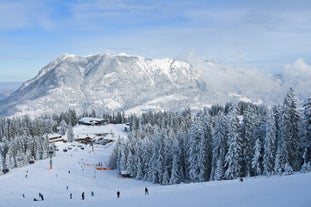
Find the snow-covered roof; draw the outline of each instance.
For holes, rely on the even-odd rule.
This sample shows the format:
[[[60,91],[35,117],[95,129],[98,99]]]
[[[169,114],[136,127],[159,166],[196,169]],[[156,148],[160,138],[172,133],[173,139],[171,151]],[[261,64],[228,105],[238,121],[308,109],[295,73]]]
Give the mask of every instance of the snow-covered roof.
[[[57,133],[50,133],[52,134],[47,134],[48,139],[57,138],[61,137],[61,135]]]
[[[104,121],[104,119],[100,118],[86,117],[84,117],[80,119],[79,122],[81,123],[90,124],[94,124],[99,123]]]
[[[126,175],[130,173],[126,170],[121,170],[120,173],[122,175]]]

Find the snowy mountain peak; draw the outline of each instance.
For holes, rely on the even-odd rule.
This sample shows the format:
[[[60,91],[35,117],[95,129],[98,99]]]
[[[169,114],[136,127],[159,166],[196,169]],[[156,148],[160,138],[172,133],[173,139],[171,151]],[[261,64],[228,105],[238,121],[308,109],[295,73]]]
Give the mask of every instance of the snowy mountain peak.
[[[55,113],[65,111],[69,108],[75,108],[79,114],[85,111],[95,110],[99,112],[116,111],[120,110],[139,113],[148,110],[180,110],[186,107],[196,109],[213,104],[223,104],[234,98],[228,94],[234,94],[242,100],[246,100],[255,103],[262,103],[271,104],[280,103],[289,87],[293,87],[297,95],[298,101],[303,102],[306,98],[311,96],[311,86],[309,81],[311,77],[310,66],[301,59],[292,64],[285,66],[282,74],[276,78],[272,76],[253,70],[243,70],[231,65],[226,65],[207,60],[196,64],[191,64],[187,62],[169,58],[153,59],[123,54],[100,53],[83,57],[69,54],[64,54],[41,69],[36,77],[27,81],[9,97],[0,103],[0,115],[20,115],[24,114],[35,115]]]
[[[15,92],[7,99],[0,104],[1,113],[6,115],[17,114],[31,114],[31,115],[64,111],[70,108],[74,108],[80,113],[86,110],[108,111],[121,110],[126,110],[143,105],[145,109],[153,108],[156,106],[146,106],[145,104],[151,103],[165,109],[173,109],[185,107],[196,99],[202,95],[202,88],[198,87],[198,83],[203,82],[189,63],[172,59],[151,59],[135,56],[123,55],[125,54],[114,55],[107,53],[83,57],[67,54],[65,54],[56,59],[40,70],[37,76],[26,82]],[[159,101],[159,97],[166,97],[172,97],[168,100]],[[185,100],[180,101],[180,97],[184,97]],[[156,103],[151,101],[155,99],[158,100]]]

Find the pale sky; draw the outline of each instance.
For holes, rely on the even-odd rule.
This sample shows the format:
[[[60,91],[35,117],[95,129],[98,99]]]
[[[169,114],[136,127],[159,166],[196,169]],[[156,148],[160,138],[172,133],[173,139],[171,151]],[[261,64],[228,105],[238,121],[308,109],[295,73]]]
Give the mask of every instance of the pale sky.
[[[307,63],[311,64],[311,0],[263,0],[259,1],[251,0],[127,0],[1,0],[0,5],[0,81],[25,81],[34,77],[40,69],[62,54],[67,53],[83,56],[91,54],[109,52],[116,54],[124,52],[133,55],[138,55],[150,58],[161,58],[165,57],[183,59],[194,56],[219,62],[254,67],[260,70],[268,70],[277,71],[286,64],[291,63],[300,58],[304,59]]]

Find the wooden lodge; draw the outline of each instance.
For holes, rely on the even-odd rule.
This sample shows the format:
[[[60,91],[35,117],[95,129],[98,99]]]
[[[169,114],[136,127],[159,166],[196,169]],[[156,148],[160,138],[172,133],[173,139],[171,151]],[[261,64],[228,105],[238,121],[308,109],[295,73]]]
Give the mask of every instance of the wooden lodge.
[[[52,133],[54,134],[49,134],[47,135],[49,140],[49,143],[61,142],[65,142],[65,140],[61,135],[57,133]]]

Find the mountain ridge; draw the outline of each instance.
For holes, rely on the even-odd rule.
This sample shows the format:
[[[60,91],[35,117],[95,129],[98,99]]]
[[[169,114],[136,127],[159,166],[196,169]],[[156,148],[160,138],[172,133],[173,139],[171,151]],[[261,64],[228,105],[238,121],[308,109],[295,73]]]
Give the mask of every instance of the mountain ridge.
[[[170,95],[176,92],[182,94],[192,88],[196,93],[200,91],[196,86],[198,79],[196,74],[188,63],[172,59],[151,59],[134,56],[114,55],[106,54],[82,57],[70,55],[64,55],[56,59],[40,70],[37,76],[32,79],[27,81],[16,91],[8,98],[1,103],[1,110],[2,114],[11,115],[15,111],[19,114],[27,114],[35,112],[39,114],[45,113],[49,113],[58,109],[65,110],[65,108],[75,108],[79,111],[95,109],[100,111],[125,110],[131,107],[137,107],[143,101],[150,101],[150,97],[155,98],[165,95]]]
[[[21,87],[0,103],[0,115],[29,115],[33,116],[61,112],[73,108],[79,113],[92,110],[103,112],[125,111],[131,113],[138,113],[150,110],[179,110],[189,107],[194,109],[215,104],[223,104],[235,98],[260,103],[272,104],[280,103],[282,97],[293,82],[297,85],[299,101],[311,95],[311,91],[308,87],[308,83],[300,83],[299,80],[307,80],[311,73],[304,72],[310,68],[303,60],[298,60],[294,63],[286,66],[282,75],[277,78],[252,70],[241,70],[234,66],[205,61],[198,64],[192,64],[188,62],[170,58],[154,59],[124,54],[114,55],[110,53],[102,53],[83,57],[70,54],[64,54],[57,58],[41,69],[35,77],[23,83]]]

